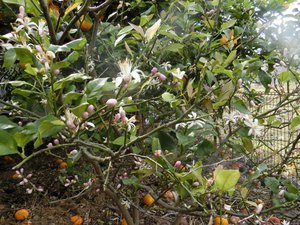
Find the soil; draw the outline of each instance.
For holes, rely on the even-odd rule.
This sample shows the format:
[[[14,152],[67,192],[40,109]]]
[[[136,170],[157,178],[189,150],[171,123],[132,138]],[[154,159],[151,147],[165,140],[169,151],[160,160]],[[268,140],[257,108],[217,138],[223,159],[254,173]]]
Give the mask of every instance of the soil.
[[[25,178],[29,174],[33,174],[28,180],[38,187],[40,184],[44,189],[43,193],[35,191],[30,194],[26,193],[26,188],[30,187],[28,182],[26,185],[19,185],[21,180],[14,178],[15,171],[11,169],[21,160],[16,157],[7,158],[3,157],[0,158],[0,225],[72,225],[70,218],[75,215],[79,215],[84,218],[84,225],[113,225],[121,224],[121,214],[113,201],[108,198],[96,187],[92,186],[90,189],[83,191],[83,180],[91,176],[91,169],[83,163],[78,163],[79,168],[69,168],[66,170],[60,170],[56,160],[57,158],[51,155],[42,155],[32,159],[23,165]],[[170,225],[174,224],[175,214],[171,212],[165,213],[158,207],[148,207],[142,204],[139,205],[141,213],[140,225]],[[15,212],[23,208],[29,210],[30,214],[26,220],[19,222],[14,217]],[[202,218],[186,217],[184,222],[180,225],[196,225],[207,224],[207,221],[202,221]],[[78,183],[65,187],[66,181],[61,178],[66,177],[70,180],[74,179],[74,174],[79,174],[79,178]],[[263,188],[259,188],[255,193],[255,198],[268,198],[268,192],[264,192]],[[294,221],[289,225],[299,225],[300,223]],[[118,184],[119,175],[114,179]],[[299,213],[298,209],[295,209],[295,213]],[[145,194],[141,192],[141,197]],[[120,171],[121,174],[125,171]]]
[[[30,194],[26,194],[26,187],[17,184],[21,181],[13,178],[15,172],[11,169],[16,163],[17,159],[8,160],[0,159],[0,224],[7,225],[25,224],[40,225],[71,225],[70,217],[77,214],[83,217],[86,224],[119,224],[120,216],[117,212],[116,208],[113,203],[106,199],[102,193],[93,188],[75,198],[71,197],[78,195],[79,191],[72,188],[65,187],[59,180],[59,175],[64,171],[59,171],[54,158],[46,156],[47,157],[37,159],[34,159],[28,163],[24,164],[24,174],[32,173],[32,177],[28,179],[37,186],[41,184],[44,188],[44,193],[34,192]],[[14,218],[15,211],[22,208],[30,210],[30,215],[25,221],[19,222]]]

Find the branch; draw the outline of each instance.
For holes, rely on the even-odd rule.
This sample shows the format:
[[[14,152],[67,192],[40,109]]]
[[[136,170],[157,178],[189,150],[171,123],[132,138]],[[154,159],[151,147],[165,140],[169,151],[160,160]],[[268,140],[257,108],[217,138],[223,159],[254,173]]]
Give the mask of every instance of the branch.
[[[73,141],[75,142],[74,143],[83,145],[84,146],[85,146],[98,149],[103,151],[107,153],[111,156],[115,156],[115,153],[109,148],[102,144],[95,143],[84,141],[78,139]],[[92,159],[97,161],[99,161],[95,159],[98,157]]]
[[[98,6],[92,7],[90,7],[87,9],[91,12],[99,12],[99,11],[104,9],[108,7],[114,0],[106,0],[105,2]]]
[[[108,187],[103,189],[104,193],[108,195],[117,205],[123,216],[128,224],[129,225],[134,225],[133,219],[132,218],[127,208],[123,205],[122,204],[120,199],[116,193],[108,186]],[[104,185],[105,178],[101,168],[98,162],[89,157],[89,156],[85,151],[83,152],[86,157],[91,163],[94,168],[95,171],[99,178],[99,183],[100,181],[101,185]]]
[[[50,16],[48,7],[47,6],[44,0],[39,0],[40,5],[43,12],[43,14],[45,18],[49,29],[50,39],[53,44],[57,44],[56,33]]]
[[[83,5],[72,19],[65,29],[58,42],[60,44],[61,44],[65,41],[64,40],[68,34],[68,33],[72,28],[77,21],[79,20],[82,15],[88,12],[88,6],[90,2],[90,0],[86,0]],[[43,0],[39,0],[41,1]]]
[[[59,149],[65,147],[72,147],[77,145],[74,143],[69,143],[67,144],[62,144],[54,146],[50,148],[45,148],[33,153],[27,157],[11,169],[14,170],[20,168],[23,164],[32,158],[38,155],[47,151],[53,150],[55,149]]]
[[[16,105],[14,105],[5,101],[4,101],[0,99],[0,103],[3,103],[1,104],[6,105],[21,111],[27,114],[32,116],[33,117],[37,119],[41,117],[40,116],[26,109],[24,109]]]

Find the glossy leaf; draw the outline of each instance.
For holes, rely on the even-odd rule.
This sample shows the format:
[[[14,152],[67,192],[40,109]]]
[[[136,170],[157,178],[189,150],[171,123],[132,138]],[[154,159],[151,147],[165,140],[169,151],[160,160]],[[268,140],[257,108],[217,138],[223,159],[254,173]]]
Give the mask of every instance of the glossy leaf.
[[[220,190],[223,191],[228,191],[232,189],[237,183],[240,177],[240,172],[237,170],[236,170],[217,169],[216,169],[214,173],[215,186]]]

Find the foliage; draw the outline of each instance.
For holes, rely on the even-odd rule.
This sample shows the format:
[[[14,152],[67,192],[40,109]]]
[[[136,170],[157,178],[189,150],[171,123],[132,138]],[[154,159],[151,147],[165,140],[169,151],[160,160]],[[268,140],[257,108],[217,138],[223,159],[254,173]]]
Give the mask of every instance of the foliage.
[[[252,218],[238,212],[241,206],[260,207],[248,195],[249,187],[261,179],[273,194],[279,194],[282,181],[286,189],[284,198],[275,198],[272,205],[265,212],[299,203],[299,191],[296,186],[283,180],[294,172],[287,174],[288,168],[295,163],[296,149],[300,136],[290,140],[285,150],[285,154],[277,153],[281,158],[282,166],[268,166],[257,163],[257,147],[262,143],[260,139],[265,130],[273,126],[290,127],[291,137],[299,130],[299,116],[295,116],[287,125],[275,118],[279,110],[283,110],[286,104],[299,100],[298,95],[295,101],[294,94],[299,91],[297,60],[298,51],[285,44],[291,42],[288,36],[283,43],[279,36],[291,31],[287,25],[281,33],[274,33],[274,18],[283,11],[287,4],[283,1],[178,1],[122,1],[118,3],[108,0],[99,4],[89,1],[62,2],[60,6],[50,0],[47,4],[42,0],[4,0],[4,4],[19,4],[20,10],[11,32],[2,36],[4,53],[3,67],[8,70],[15,65],[22,69],[16,79],[0,83],[11,86],[10,101],[2,101],[2,111],[10,114],[0,116],[0,155],[18,154],[23,160],[13,168],[18,168],[33,157],[38,157],[42,152],[51,155],[61,149],[67,150],[68,154],[61,156],[70,168],[89,161],[100,180],[87,182],[84,191],[94,185],[100,187],[110,197],[115,200],[127,193],[129,205],[134,204],[132,199],[139,198],[137,190],[146,190],[153,201],[150,205],[157,203],[164,209],[208,218],[217,214],[226,214]],[[278,105],[265,113],[260,106],[260,94],[252,84],[262,84],[266,93],[271,91],[279,94],[282,98]],[[122,215],[130,225],[138,223],[138,215],[119,202],[118,206]],[[115,180],[112,171],[126,171],[122,181]],[[168,202],[161,196],[171,190],[177,195]],[[295,36],[299,31],[299,23],[289,21],[295,29]],[[242,173],[250,162],[253,172]],[[71,185],[73,180],[61,179],[65,186]],[[147,185],[149,179],[154,179],[157,185]],[[292,83],[293,90],[283,88],[287,84]],[[298,21],[299,15],[289,15]],[[228,211],[223,204],[233,206]],[[259,220],[265,220],[257,212]]]

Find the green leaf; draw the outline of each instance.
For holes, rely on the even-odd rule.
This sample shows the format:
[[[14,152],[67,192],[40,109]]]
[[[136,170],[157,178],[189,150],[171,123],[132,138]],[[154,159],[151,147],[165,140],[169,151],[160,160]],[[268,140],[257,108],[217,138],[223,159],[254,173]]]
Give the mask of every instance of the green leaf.
[[[278,78],[283,82],[285,82],[290,81],[295,79],[295,76],[289,71],[285,71],[281,72],[278,76]]]
[[[27,144],[31,141],[33,140],[34,136],[35,135],[29,134],[25,134],[27,133],[20,131],[22,132],[18,132],[14,134],[14,138],[17,144],[17,146],[22,148],[23,150]]]
[[[105,85],[108,85],[108,81],[107,83],[108,78],[99,78],[92,80],[88,82],[85,88],[85,93],[86,93],[88,98],[98,97],[96,98],[98,99],[102,97],[102,90]]]
[[[221,91],[217,99],[217,102],[212,106],[216,109],[219,108],[221,106],[225,105],[234,92],[234,86],[232,82],[233,81],[227,81],[229,82],[225,83],[221,89]]]
[[[152,140],[152,151],[154,152],[156,150],[161,150],[162,149],[161,146],[159,138],[153,137]]]
[[[79,50],[83,48],[87,42],[86,38],[79,38],[81,39],[77,39],[72,41],[65,44],[68,48],[75,50]]]
[[[280,183],[279,182],[276,178],[272,177],[265,177],[264,180],[265,185],[274,193],[278,193],[279,191],[279,187]]]
[[[263,163],[261,165],[260,163],[257,167],[255,172],[251,177],[252,180],[258,178],[264,171],[268,169],[268,168],[267,164]]]
[[[178,43],[173,43],[169,45],[164,49],[165,51],[178,52],[185,47],[183,46],[185,45]]]
[[[92,78],[81,73],[75,73],[73,74],[72,74],[55,82],[53,85],[54,89],[54,91],[56,91],[63,88],[67,83],[74,82],[79,82]]]
[[[124,145],[125,137],[123,136],[121,136],[119,137],[112,142],[112,144],[122,146]],[[128,138],[126,142],[128,143],[129,142]]]
[[[300,116],[297,116],[293,118],[291,122],[291,128],[292,130],[296,130],[300,128]]]
[[[122,183],[125,185],[131,185],[135,187],[137,187],[139,184],[139,179],[135,176],[134,175],[129,178],[122,179]]]
[[[291,201],[295,201],[299,199],[299,195],[292,193],[290,193],[286,191],[285,193],[284,191],[284,196],[286,200],[290,202]]]
[[[233,50],[228,56],[224,62],[223,64],[224,68],[225,68],[230,65],[231,62],[236,58],[237,50]]]
[[[1,130],[0,130],[0,156],[12,154],[15,154],[19,153],[17,149],[17,145],[15,140],[13,136],[9,133],[7,131]]]
[[[172,102],[176,101],[176,99],[175,95],[172,94],[168,92],[166,92],[162,94],[162,97],[163,101],[171,103]]]
[[[236,22],[236,21],[237,20],[234,19],[230,20],[226,22],[221,25],[221,30],[224,30],[233,26]]]
[[[142,15],[140,18],[140,26],[144,26],[146,24],[150,21],[151,21],[152,17],[153,19],[154,14],[150,14],[148,15]]]
[[[298,194],[298,195],[300,194],[300,190],[289,180],[285,180],[284,183],[284,185],[289,193]]]
[[[240,112],[246,114],[251,114],[251,113],[248,109],[246,105],[243,101],[243,100],[235,96],[232,99],[232,103],[235,108]]]
[[[4,116],[0,116],[0,130],[3,130],[10,129],[18,127],[18,125],[12,122],[8,117]]]
[[[23,5],[24,6],[25,5],[25,1],[23,0],[1,0],[4,2],[2,3],[12,4]]]
[[[252,153],[254,149],[253,143],[252,143],[251,139],[244,137],[242,137],[242,140],[244,148],[249,152]]]
[[[201,160],[203,160],[207,158],[215,149],[215,147],[213,143],[210,141],[205,139],[202,141],[197,146],[197,148],[195,152],[196,156]]]
[[[265,71],[261,70],[258,71],[258,76],[261,83],[265,88],[266,90],[270,90],[269,89],[268,85],[271,84],[272,79],[271,78]]]
[[[67,58],[66,58],[61,62],[67,63],[65,62],[73,63],[77,61],[80,56],[80,54],[76,51],[74,51],[68,55]],[[68,66],[64,66],[64,68],[66,67]]]
[[[41,10],[39,1],[33,0],[25,0],[25,11],[28,12],[36,17],[42,16],[41,15],[42,10]]]
[[[6,67],[4,68],[8,69],[13,66],[13,64],[17,61],[15,60],[19,60],[19,63],[24,64],[28,64],[26,63],[33,64],[33,54],[26,48],[10,48],[9,50],[5,52],[4,56],[4,60],[3,67]]]
[[[190,136],[185,135],[181,133],[177,132],[176,135],[176,136],[178,140],[178,144],[181,145],[186,146],[191,144],[194,143],[195,138]]]
[[[0,85],[5,84],[9,84],[13,86],[14,87],[19,87],[25,85],[30,85],[30,84],[24,81],[8,81],[0,83]]]
[[[145,33],[145,37],[147,42],[151,41],[151,40],[157,32],[161,24],[161,19],[158,20],[158,21],[154,23],[151,27],[147,29]]]
[[[34,148],[38,148],[43,142],[42,138],[49,137],[51,137],[55,135],[61,130],[65,127],[65,123],[54,116],[53,115],[49,115],[42,118],[35,122],[35,127],[38,126],[37,134],[37,138],[35,142],[34,143]]]
[[[220,190],[223,191],[228,191],[232,189],[237,183],[240,177],[240,172],[237,170],[233,170],[219,169],[217,168],[214,173],[215,186]]]
[[[133,30],[133,27],[129,26],[127,26],[123,28],[118,32],[117,36],[120,36],[124,34],[128,34],[129,32],[129,31]]]

